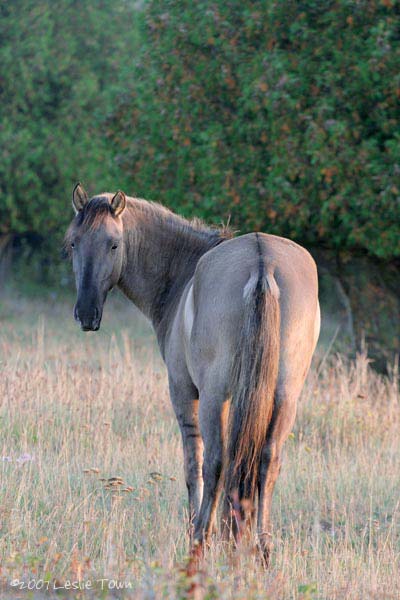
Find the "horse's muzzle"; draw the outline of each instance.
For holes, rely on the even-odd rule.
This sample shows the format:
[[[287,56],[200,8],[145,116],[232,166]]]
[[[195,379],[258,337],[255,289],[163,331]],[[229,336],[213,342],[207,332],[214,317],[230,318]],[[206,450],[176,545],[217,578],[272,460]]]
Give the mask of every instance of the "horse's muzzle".
[[[82,310],[76,305],[74,308],[74,316],[75,320],[79,323],[83,331],[95,331],[99,330],[102,316],[102,312],[96,307],[90,311]]]

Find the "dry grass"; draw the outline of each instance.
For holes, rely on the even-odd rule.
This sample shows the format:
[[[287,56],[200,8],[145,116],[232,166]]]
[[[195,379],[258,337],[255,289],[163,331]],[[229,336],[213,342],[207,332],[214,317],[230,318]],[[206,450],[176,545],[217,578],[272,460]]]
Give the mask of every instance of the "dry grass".
[[[130,585],[129,595],[135,598],[185,598],[189,583],[181,569],[188,548],[185,527],[186,500],[180,439],[168,397],[165,372],[146,324],[118,298],[108,305],[102,330],[97,334],[81,334],[71,319],[71,305],[18,299],[8,295],[0,303],[0,457],[1,488],[0,497],[0,554],[3,597],[10,597],[10,581],[17,578],[27,582],[34,578],[64,584],[67,579],[93,582],[102,576]],[[400,560],[399,478],[400,468],[400,408],[396,376],[386,380],[370,370],[366,356],[361,356],[352,365],[339,358],[327,359],[319,374],[311,372],[300,405],[295,429],[286,445],[286,456],[274,498],[275,548],[270,572],[262,573],[251,554],[244,551],[230,558],[216,541],[211,548],[204,573],[197,573],[199,598],[259,598],[400,598]],[[122,484],[107,480],[120,477]]]

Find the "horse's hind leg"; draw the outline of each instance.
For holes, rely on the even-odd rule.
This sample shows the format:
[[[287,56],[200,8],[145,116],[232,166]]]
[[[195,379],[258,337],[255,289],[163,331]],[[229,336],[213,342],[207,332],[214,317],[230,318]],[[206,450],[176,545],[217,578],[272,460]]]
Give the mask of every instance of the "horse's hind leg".
[[[221,478],[223,462],[223,443],[225,431],[225,417],[224,402],[225,398],[223,394],[200,392],[200,399],[199,415],[200,427],[204,445],[203,474],[204,489],[202,502],[199,515],[195,523],[195,540],[201,544],[204,540],[208,540],[212,532],[221,488]]]
[[[189,519],[190,535],[192,535],[193,524],[196,518],[199,513],[203,489],[202,468],[203,446],[199,427],[197,391],[192,384],[185,384],[175,385],[170,382],[170,395],[180,429],[183,443],[185,480],[188,492],[189,502]]]
[[[261,458],[258,485],[259,498],[257,526],[260,547],[266,566],[268,565],[271,546],[271,540],[272,536],[270,515],[271,509],[273,490],[281,468],[281,460],[282,448],[292,428],[295,419],[297,398],[298,394],[292,395],[284,394],[277,392],[275,396],[275,405],[265,445],[263,449]]]

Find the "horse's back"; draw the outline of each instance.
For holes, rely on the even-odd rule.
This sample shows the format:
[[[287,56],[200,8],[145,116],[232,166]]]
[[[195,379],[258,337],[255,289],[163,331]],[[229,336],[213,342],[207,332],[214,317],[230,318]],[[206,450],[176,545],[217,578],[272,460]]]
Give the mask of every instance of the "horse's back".
[[[266,277],[269,284],[276,282],[278,290],[281,316],[281,371],[287,373],[292,370],[296,373],[307,370],[314,349],[319,326],[316,322],[318,318],[318,287],[316,266],[310,254],[299,245],[280,237],[260,233],[245,235],[225,242],[205,254],[199,261],[184,309],[186,316],[185,334],[188,338],[187,349],[188,353],[187,360],[198,386],[205,377],[220,377],[227,385],[232,362],[239,343],[245,308],[245,288],[252,276]]]

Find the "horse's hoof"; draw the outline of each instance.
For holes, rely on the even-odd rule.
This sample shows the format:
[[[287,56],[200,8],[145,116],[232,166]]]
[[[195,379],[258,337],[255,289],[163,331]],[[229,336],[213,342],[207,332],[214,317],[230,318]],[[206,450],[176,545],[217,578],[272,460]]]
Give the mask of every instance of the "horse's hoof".
[[[200,563],[203,557],[204,551],[204,546],[203,541],[197,540],[195,540],[192,545],[191,548],[189,558],[189,565],[191,564],[196,566],[197,568]]]
[[[258,551],[258,557],[261,565],[264,569],[268,569],[270,562],[271,553],[273,548],[273,544],[271,540],[271,534],[264,534],[264,536],[259,540],[257,545]]]

